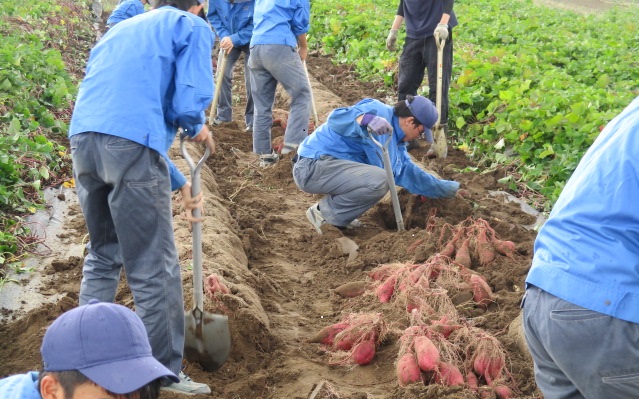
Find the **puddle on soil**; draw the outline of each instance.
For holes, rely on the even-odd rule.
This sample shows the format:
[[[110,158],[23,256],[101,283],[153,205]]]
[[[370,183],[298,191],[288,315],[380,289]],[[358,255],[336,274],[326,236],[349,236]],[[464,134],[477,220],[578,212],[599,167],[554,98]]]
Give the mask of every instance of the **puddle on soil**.
[[[61,188],[50,188],[43,190],[47,206],[44,210],[40,210],[27,219],[27,223],[35,237],[43,239],[46,245],[39,245],[36,252],[42,255],[34,255],[26,259],[23,263],[22,268],[25,272],[17,273],[15,269],[9,269],[6,278],[14,281],[7,281],[0,289],[0,321],[20,317],[44,303],[54,303],[63,295],[59,294],[41,294],[41,289],[47,279],[52,278],[45,273],[45,268],[56,258],[83,255],[83,247],[79,245],[70,245],[62,242],[58,235],[63,231],[65,220],[69,220],[69,211],[71,206],[78,203],[74,188]]]

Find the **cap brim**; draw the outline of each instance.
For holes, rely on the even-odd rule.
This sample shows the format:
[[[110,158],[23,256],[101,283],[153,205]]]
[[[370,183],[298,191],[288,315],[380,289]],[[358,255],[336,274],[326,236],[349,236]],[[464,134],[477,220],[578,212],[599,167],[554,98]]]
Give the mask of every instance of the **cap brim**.
[[[78,370],[88,378],[105,389],[116,394],[124,394],[133,392],[139,389],[145,385],[161,377],[167,377],[173,382],[179,382],[179,378],[173,373],[154,358],[150,356],[123,360],[106,364],[98,365]]]
[[[424,139],[429,143],[433,143],[433,137],[431,129],[427,128],[423,125],[424,127]]]

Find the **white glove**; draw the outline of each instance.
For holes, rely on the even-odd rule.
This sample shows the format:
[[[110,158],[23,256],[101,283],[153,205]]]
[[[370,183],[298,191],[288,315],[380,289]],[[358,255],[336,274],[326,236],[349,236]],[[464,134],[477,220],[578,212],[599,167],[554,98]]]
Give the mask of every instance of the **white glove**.
[[[446,41],[448,37],[449,29],[448,25],[446,24],[439,23],[434,31],[435,35],[439,35],[439,39]]]
[[[394,51],[397,39],[398,31],[397,29],[391,29],[387,38],[386,42],[386,46],[389,51]]]

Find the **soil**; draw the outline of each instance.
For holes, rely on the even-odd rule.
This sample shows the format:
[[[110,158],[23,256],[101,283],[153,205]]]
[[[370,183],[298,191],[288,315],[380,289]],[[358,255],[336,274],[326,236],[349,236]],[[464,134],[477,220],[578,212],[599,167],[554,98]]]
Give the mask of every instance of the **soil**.
[[[391,202],[388,197],[359,218],[366,226],[344,231],[326,226],[318,235],[304,216],[306,209],[321,198],[298,190],[291,176],[291,156],[284,156],[274,167],[260,168],[252,151],[251,134],[244,133],[242,71],[237,67],[234,82],[234,121],[214,129],[217,148],[202,171],[202,187],[207,202],[203,228],[205,310],[228,315],[232,341],[231,355],[219,370],[209,373],[196,363],[185,360],[185,370],[195,381],[208,383],[212,390],[210,397],[235,399],[254,398],[342,398],[349,399],[382,398],[475,398],[480,395],[463,386],[446,386],[435,383],[426,374],[423,382],[400,387],[395,368],[399,355],[405,352],[407,339],[400,336],[411,325],[429,326],[444,315],[459,328],[445,340],[436,340],[447,360],[457,364],[464,373],[472,369],[473,350],[480,338],[496,339],[506,358],[502,382],[511,388],[516,398],[541,398],[533,377],[532,364],[521,336],[519,305],[532,256],[537,218],[498,192],[506,189],[497,182],[506,171],[476,169],[463,152],[450,147],[447,159],[426,159],[426,146],[411,150],[411,155],[427,170],[443,178],[459,181],[467,196],[444,200],[425,199],[398,189],[406,231],[398,232]],[[26,287],[29,280],[38,280],[38,298],[24,294],[22,310],[0,308],[0,377],[41,368],[39,348],[46,327],[59,315],[77,305],[86,231],[81,211],[69,195],[57,198],[70,204],[56,245],[51,256],[40,259],[38,267],[17,283]],[[331,110],[370,96],[392,104],[396,95],[381,84],[360,82],[353,70],[332,64],[326,56],[310,54],[308,63],[319,120],[324,121]],[[470,271],[485,278],[492,293],[489,303],[477,304],[466,280],[457,278],[465,269],[438,256],[454,231],[486,222],[494,231],[494,236],[514,243],[515,249],[508,257],[497,253],[493,262],[482,264],[476,252],[471,255]],[[421,265],[440,264],[440,278],[434,279],[419,298],[432,301],[433,313],[406,312],[407,294],[398,290],[389,302],[381,303],[374,290],[380,283],[370,278],[371,270],[388,263],[415,269]],[[377,321],[376,353],[371,363],[362,367],[350,363],[348,352],[333,351],[331,347],[310,341],[322,328],[355,316]],[[192,308],[191,236],[176,195],[174,203],[174,225],[181,263],[186,310]],[[355,281],[365,288],[363,295],[344,299],[335,288]],[[115,301],[134,308],[133,299],[123,276]],[[277,93],[275,115],[285,117],[288,108],[286,94]],[[188,169],[176,143],[170,154],[180,169],[188,175]],[[586,1],[595,11],[611,4],[595,0],[573,0],[577,11]],[[484,379],[480,378],[482,397],[495,397]],[[229,289],[228,293],[215,292],[214,277]],[[194,159],[202,155],[202,148],[187,144]],[[283,135],[282,127],[273,127],[273,138]],[[179,397],[163,391],[161,398],[171,399]]]

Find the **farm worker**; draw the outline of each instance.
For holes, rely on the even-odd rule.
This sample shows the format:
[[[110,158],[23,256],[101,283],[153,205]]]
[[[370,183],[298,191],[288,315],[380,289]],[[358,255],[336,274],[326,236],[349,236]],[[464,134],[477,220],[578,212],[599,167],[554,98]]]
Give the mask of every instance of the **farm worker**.
[[[405,20],[406,26],[406,37],[399,63],[398,86],[398,100],[402,101],[409,95],[415,95],[422,84],[425,68],[428,73],[429,99],[435,103],[437,88],[437,49],[434,34],[438,33],[440,38],[446,41],[443,49],[441,122],[447,135],[448,129],[449,89],[452,71],[453,49],[453,40],[452,29],[458,24],[453,9],[454,0],[400,0],[396,15],[392,24],[386,43],[388,49],[394,52],[399,29]],[[434,149],[427,154],[432,157],[436,156]],[[414,146],[417,141],[413,141],[409,145]]]
[[[432,102],[425,97],[409,95],[393,107],[373,99],[365,99],[350,107],[336,109],[329,115],[328,120],[303,141],[294,160],[293,177],[298,187],[307,193],[327,195],[308,209],[306,215],[315,230],[321,234],[321,226],[325,223],[341,228],[360,227],[362,223],[356,218],[376,204],[389,190],[380,150],[369,136],[368,130],[381,137],[375,138],[383,144],[391,134],[388,150],[396,183],[410,192],[432,198],[449,198],[455,196],[459,188],[459,182],[440,180],[425,172],[413,162],[407,152],[406,143],[423,135],[432,143],[431,128],[437,120],[437,111]]]
[[[111,303],[100,303],[96,300],[92,300],[88,304],[74,308],[62,314],[46,330],[40,350],[43,362],[43,371],[10,376],[0,380],[0,397],[4,399],[57,399],[90,398],[153,399],[159,397],[160,387],[165,378],[174,381],[179,381],[177,377],[153,357],[145,327],[140,318],[132,311],[124,306]]]
[[[535,380],[546,398],[639,398],[638,360],[639,314],[639,207],[639,159],[636,154],[639,143],[639,96],[619,115],[608,124],[585,154],[564,188],[549,217],[536,238],[532,265],[526,280],[527,287],[523,302],[523,321],[526,339],[534,361]]]
[[[278,155],[272,151],[271,144],[272,111],[277,83],[281,84],[291,98],[289,115],[284,137],[284,146],[280,153],[285,154],[295,151],[308,134],[308,127],[311,110],[311,89],[306,75],[304,63],[307,57],[307,41],[306,34],[309,29],[309,20],[310,6],[308,0],[257,0],[255,6],[253,35],[250,42],[250,51],[249,66],[251,75],[253,99],[255,104],[255,112],[253,130],[253,151],[260,156],[260,165],[264,167],[271,165],[278,161]]]
[[[246,131],[251,132],[253,128],[254,105],[251,90],[251,82],[248,61],[250,53],[249,44],[253,30],[253,16],[255,0],[210,0],[209,4],[208,19],[216,33],[220,38],[220,46],[225,52],[227,58],[221,88],[216,120],[212,123],[216,125],[232,121],[232,87],[233,69],[240,55],[244,52],[244,76],[247,100],[244,117],[246,125]]]
[[[80,290],[80,305],[94,298],[104,302],[114,301],[123,265],[135,302],[136,311],[144,321],[155,357],[166,367],[180,377],[180,382],[172,385],[168,389],[188,393],[210,393],[208,385],[193,382],[181,371],[185,334],[182,284],[172,224],[171,191],[180,189],[187,218],[193,222],[191,210],[202,207],[202,197],[191,198],[191,184],[169,159],[167,153],[179,128],[194,141],[214,147],[209,130],[205,124],[205,111],[212,99],[214,89],[211,60],[213,43],[211,28],[205,20],[197,16],[204,5],[202,0],[157,0],[155,10],[136,17],[111,29],[91,51],[84,79],[80,86],[69,130],[75,180],[79,199],[90,236],[89,252],[85,259]]]
[[[145,9],[144,8],[145,4],[149,4],[147,0],[126,0],[119,3],[114,10],[107,20],[107,28],[112,28],[116,24],[122,21],[140,14],[144,13]]]

